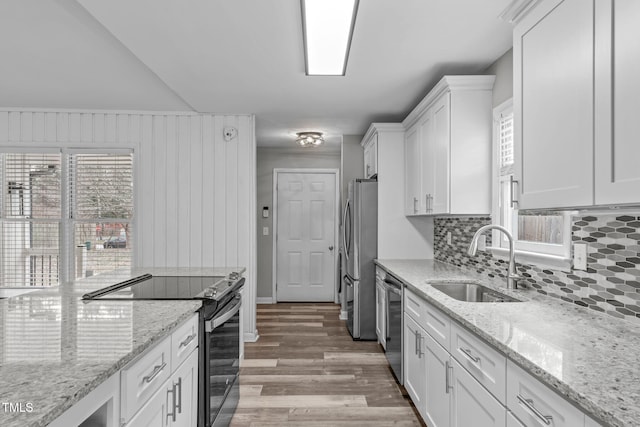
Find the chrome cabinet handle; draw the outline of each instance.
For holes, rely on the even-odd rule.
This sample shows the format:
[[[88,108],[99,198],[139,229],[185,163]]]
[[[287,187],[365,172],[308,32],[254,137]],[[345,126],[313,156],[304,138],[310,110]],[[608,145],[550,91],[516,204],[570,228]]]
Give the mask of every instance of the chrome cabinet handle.
[[[156,365],[153,370],[151,374],[143,377],[143,381],[147,383],[151,383],[161,372],[166,366],[166,362],[165,362],[161,364],[163,365]]]
[[[367,177],[369,176],[370,172],[370,165],[367,165],[366,168]]]
[[[194,333],[190,335],[185,339],[185,340],[180,343],[179,348],[186,347],[194,338],[195,340],[196,334]]]
[[[414,342],[415,348],[415,353],[417,356],[418,352],[418,332],[416,328],[416,331],[414,333],[415,338]]]
[[[178,402],[177,403],[174,407],[174,412],[178,411],[178,413],[182,413],[182,379],[180,376],[176,385],[176,386],[179,391],[178,398],[177,397]]]
[[[424,357],[424,353],[421,348],[422,348],[422,343],[424,339],[424,337],[420,334],[419,333],[418,344],[418,358],[422,358],[423,355]]]
[[[419,200],[415,197],[414,196],[413,203],[413,207],[414,213],[417,213],[418,211],[418,207],[417,209],[416,205],[418,201]]]
[[[331,251],[333,251],[334,247],[335,246],[331,245],[327,248]]]
[[[451,376],[453,370],[453,366],[448,362],[450,361],[446,361],[445,364],[445,393],[449,395],[449,391],[454,388],[451,384],[450,376]]]
[[[527,399],[518,394],[517,399],[521,404],[546,425],[550,425],[553,418],[552,416],[543,414],[535,407],[533,399]]]
[[[517,201],[517,196],[515,192],[516,185],[518,185],[519,181],[514,179],[513,175],[510,175],[510,196],[511,200],[510,202],[511,208],[516,208],[519,203],[518,199]]]
[[[171,402],[172,412],[169,412],[169,409],[167,409],[167,415],[166,413],[167,420],[170,416],[171,417],[173,422],[176,422],[176,384],[173,384],[172,388],[167,390],[167,399],[170,392],[172,396]],[[167,402],[167,408],[170,406]]]
[[[479,363],[480,359],[479,357],[473,355],[470,349],[459,348],[459,352],[460,350],[468,359],[477,364]]]

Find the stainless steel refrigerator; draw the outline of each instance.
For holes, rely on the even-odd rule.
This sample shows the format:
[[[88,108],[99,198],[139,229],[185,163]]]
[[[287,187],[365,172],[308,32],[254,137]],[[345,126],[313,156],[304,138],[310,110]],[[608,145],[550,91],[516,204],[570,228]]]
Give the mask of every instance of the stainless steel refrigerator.
[[[377,189],[377,181],[369,179],[355,179],[348,183],[348,196],[343,215],[343,252],[345,256],[345,270],[343,276],[343,290],[346,290],[347,312],[347,328],[354,339],[365,340],[376,340],[376,322],[375,269],[374,260],[377,256],[377,202],[378,198]]]

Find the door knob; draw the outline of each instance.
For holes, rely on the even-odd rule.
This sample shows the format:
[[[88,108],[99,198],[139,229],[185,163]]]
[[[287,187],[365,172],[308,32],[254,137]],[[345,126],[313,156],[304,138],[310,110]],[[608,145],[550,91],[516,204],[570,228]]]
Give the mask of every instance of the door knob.
[[[334,248],[333,245],[330,245],[329,248],[330,251],[333,251]]]

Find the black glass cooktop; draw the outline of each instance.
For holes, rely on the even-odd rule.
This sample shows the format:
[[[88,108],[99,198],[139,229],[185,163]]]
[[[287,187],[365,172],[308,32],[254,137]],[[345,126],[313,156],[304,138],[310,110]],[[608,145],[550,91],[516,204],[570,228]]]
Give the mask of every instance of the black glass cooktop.
[[[231,286],[233,282],[224,277],[216,276],[152,276],[147,274],[83,295],[83,299],[87,300],[96,299],[118,299],[157,300],[210,299],[219,295],[227,288]]]

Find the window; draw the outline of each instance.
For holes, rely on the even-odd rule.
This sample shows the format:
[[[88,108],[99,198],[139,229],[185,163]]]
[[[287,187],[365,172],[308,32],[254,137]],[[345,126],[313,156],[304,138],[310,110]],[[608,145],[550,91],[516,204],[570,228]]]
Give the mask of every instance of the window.
[[[60,281],[89,276],[118,268],[131,266],[131,236],[133,217],[133,155],[130,149],[110,152],[55,150],[43,150],[39,152],[5,152],[0,155],[0,177],[3,190],[0,195],[0,286],[8,287],[57,285]]]
[[[517,206],[512,205],[512,193],[514,189],[514,129],[513,106],[512,101],[508,101],[494,109],[494,120],[495,156],[496,162],[494,183],[494,223],[501,225],[511,231],[515,241],[515,247],[520,259],[524,256],[530,260],[543,259],[540,263],[556,266],[564,260],[569,259],[570,249],[570,212],[544,211],[537,212],[529,211],[518,211]],[[492,236],[493,250],[498,253],[508,248],[508,241],[502,232],[495,231]]]

